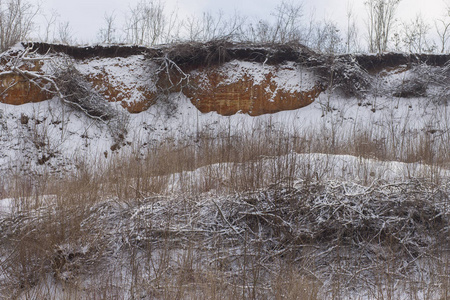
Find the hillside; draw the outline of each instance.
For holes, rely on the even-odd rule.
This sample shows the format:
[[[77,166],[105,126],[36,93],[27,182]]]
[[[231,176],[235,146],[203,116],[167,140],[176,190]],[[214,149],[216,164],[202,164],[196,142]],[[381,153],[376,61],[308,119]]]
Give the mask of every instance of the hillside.
[[[316,54],[304,47],[280,45],[236,45],[224,43],[210,43],[148,49],[140,47],[116,46],[75,47],[59,45],[39,44],[25,45],[2,54],[2,126],[9,134],[2,134],[2,149],[8,149],[8,153],[3,151],[0,170],[9,169],[18,163],[17,155],[23,156],[23,148],[33,163],[71,167],[70,159],[77,153],[103,154],[136,140],[146,140],[151,133],[153,139],[160,137],[178,135],[186,137],[197,134],[213,123],[230,123],[231,128],[242,122],[253,123],[256,119],[244,116],[263,116],[257,120],[276,119],[280,116],[281,127],[308,127],[315,132],[320,129],[317,124],[327,124],[345,102],[349,109],[350,121],[344,116],[340,126],[355,126],[354,116],[368,117],[374,121],[363,123],[374,124],[382,122],[387,108],[398,107],[393,112],[400,117],[407,106],[417,130],[435,130],[431,116],[441,109],[427,105],[425,112],[414,103],[421,98],[432,99],[432,103],[446,103],[448,97],[449,55],[418,55],[386,54],[382,56],[366,55],[347,55],[331,57]],[[71,94],[73,85],[84,85],[86,104],[68,99],[65,107],[58,103],[58,93],[49,81],[59,77],[65,94]],[[10,71],[12,66],[25,70],[31,74]],[[78,79],[64,85],[65,76]],[[89,103],[89,93],[95,95],[95,103]],[[92,112],[83,114],[83,104]],[[105,120],[98,121],[94,118],[104,114]],[[26,57],[20,56],[28,45]],[[129,111],[132,115],[119,108],[117,104]],[[55,112],[50,116],[46,113],[49,109]],[[299,118],[302,124],[295,122],[293,118]],[[297,110],[312,103],[307,109]],[[233,116],[227,119],[218,115]],[[374,141],[382,137],[372,136]],[[22,117],[20,127],[17,120]],[[17,139],[20,135],[28,138]]]
[[[120,45],[79,47],[38,43],[20,44],[0,55],[0,244],[0,296],[22,299],[34,298],[201,299],[356,299],[447,299],[450,294],[450,204],[449,199],[450,151],[450,115],[447,108],[450,97],[450,55],[386,53],[382,55],[354,54],[331,56],[316,53],[301,45],[236,44],[219,41],[202,44],[165,45],[154,48]]]

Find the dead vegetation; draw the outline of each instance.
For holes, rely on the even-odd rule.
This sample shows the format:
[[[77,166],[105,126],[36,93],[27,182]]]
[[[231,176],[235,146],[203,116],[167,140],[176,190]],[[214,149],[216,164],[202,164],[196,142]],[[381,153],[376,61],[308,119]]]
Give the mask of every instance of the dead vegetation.
[[[82,111],[89,118],[98,120],[107,127],[116,144],[119,144],[123,141],[127,134],[128,115],[119,108],[115,107],[96,91],[92,86],[92,84],[85,79],[69,60],[65,60],[58,63],[52,67],[55,70],[53,75],[55,84],[57,86],[63,102],[76,110]]]
[[[353,130],[342,130],[338,121],[324,126],[322,131],[286,133],[274,130],[273,124],[261,124],[239,134],[231,133],[227,127],[221,132],[198,131],[197,135],[181,140],[170,138],[158,144],[152,141],[143,156],[139,148],[128,157],[112,157],[107,166],[96,166],[82,161],[78,162],[76,175],[60,179],[49,176],[15,176],[1,194],[12,199],[14,205],[11,215],[0,216],[0,295],[11,298],[119,298],[166,299],[200,298],[223,299],[295,299],[352,298],[353,293],[363,293],[370,299],[402,297],[405,290],[410,292],[410,299],[424,294],[424,299],[446,299],[450,293],[449,260],[450,215],[448,178],[442,175],[448,163],[448,119],[434,118],[425,131],[416,132],[408,125],[416,120],[405,117],[399,127],[394,121],[396,115],[386,116],[379,132],[355,122]],[[185,68],[220,64],[238,55],[243,59],[265,63],[274,63],[291,56],[319,72],[327,86],[339,88],[353,95],[364,97],[369,89],[369,72],[353,57],[300,56],[295,48],[228,48],[228,44],[192,45],[152,59],[160,64],[159,72],[168,74],[173,87],[185,80]],[[69,67],[53,79],[70,106],[108,124],[118,116],[77,72]],[[365,163],[363,158],[420,163],[430,172],[416,173],[410,165],[403,181],[386,182]],[[313,158],[313,153],[334,154],[351,154],[358,158],[359,173],[348,181],[328,179],[334,162],[324,159],[319,167]],[[429,84],[445,84],[448,79],[448,64],[437,77],[424,77]],[[429,66],[417,67],[416,73],[431,72]],[[310,154],[306,160],[297,160],[298,153]],[[324,113],[334,111],[331,103]],[[34,120],[23,118],[24,126]]]
[[[186,74],[193,69],[218,66],[232,60],[240,60],[272,65],[276,65],[288,61],[293,61],[312,69],[316,72],[322,85],[331,89],[337,89],[347,96],[364,97],[371,88],[370,77],[384,70],[405,66],[409,69],[416,69],[420,67],[438,67],[444,70],[450,59],[449,55],[435,54],[417,54],[387,53],[378,55],[356,54],[330,55],[317,53],[302,44],[296,43],[279,44],[275,43],[258,44],[246,43],[236,43],[225,40],[214,40],[205,43],[193,42],[164,45],[153,48],[120,45],[104,46],[79,47],[41,43],[26,44],[25,46],[38,53],[43,54],[50,52],[66,54],[76,59],[84,59],[92,57],[123,57],[144,54],[147,59],[155,62],[163,67],[168,60],[181,72]],[[420,96],[426,92],[425,79],[420,76],[405,83],[394,92],[395,96],[402,97]],[[180,73],[171,75],[176,78],[180,77]],[[432,80],[440,80],[438,77]]]
[[[336,141],[336,151],[349,151],[358,156],[355,165],[366,177],[357,175],[339,180],[330,178],[334,164],[332,160],[314,160],[314,153],[330,150],[331,130],[314,139],[315,133],[299,135],[284,134],[265,124],[251,128],[251,133],[230,136],[228,131],[216,133],[200,132],[196,142],[188,138],[181,143],[169,138],[159,145],[152,145],[143,157],[137,152],[128,157],[112,156],[107,167],[80,163],[77,173],[63,179],[30,177],[30,182],[19,183],[5,195],[13,199],[12,214],[0,216],[0,275],[1,295],[28,298],[127,298],[158,299],[211,298],[242,299],[339,299],[365,295],[370,299],[384,297],[401,298],[407,290],[412,298],[427,293],[422,299],[439,299],[449,293],[449,248],[450,240],[449,181],[439,170],[448,160],[448,143],[440,150],[428,139],[432,135],[424,132],[419,143],[416,136],[409,137],[423,148],[421,161],[429,163],[437,177],[427,173],[411,173],[409,178],[386,182],[361,157],[393,157],[393,151],[408,150],[394,145],[380,149],[369,133],[345,140],[340,136]],[[305,151],[305,160],[299,160],[297,153]],[[37,180],[42,188],[32,187]]]
[[[73,109],[81,112],[87,117],[99,121],[100,125],[105,125],[113,138],[116,144],[121,144],[127,133],[128,115],[105,99],[100,93],[93,88],[91,83],[85,78],[81,74],[75,67],[72,59],[63,55],[52,57],[36,55],[39,51],[30,46],[19,50],[12,50],[2,53],[1,57],[4,71],[0,73],[0,76],[17,76],[39,90],[41,93],[45,93],[48,98],[54,97],[58,97],[62,104],[69,106]],[[6,93],[18,83],[18,81],[12,81],[1,93]],[[48,69],[45,73],[41,68],[45,61],[48,61]]]
[[[9,275],[1,279],[1,294],[17,297],[25,292],[44,286],[49,275],[55,283],[74,287],[86,298],[97,297],[103,293],[112,293],[111,289],[97,290],[88,282],[100,272],[109,275],[96,285],[105,285],[117,275],[123,290],[116,297],[140,297],[144,299],[169,299],[175,295],[180,298],[195,297],[203,293],[212,293],[201,283],[219,284],[222,295],[234,299],[248,298],[257,299],[285,298],[284,291],[278,289],[276,285],[292,283],[288,270],[297,274],[305,293],[314,299],[327,296],[338,297],[349,295],[356,284],[369,291],[376,288],[376,281],[383,272],[388,272],[392,282],[418,272],[424,277],[430,274],[416,262],[427,260],[436,267],[441,264],[450,267],[445,259],[450,242],[449,187],[447,183],[438,186],[426,181],[415,180],[395,183],[375,182],[369,187],[345,182],[281,183],[267,188],[229,196],[207,197],[174,196],[170,197],[153,196],[124,202],[109,200],[87,206],[74,202],[60,202],[58,195],[54,203],[38,210],[19,211],[13,216],[1,220],[2,260],[0,266],[1,273]],[[433,283],[441,287],[432,290],[432,295],[442,295],[449,292],[448,273],[440,273],[441,278]],[[341,285],[339,291],[334,290],[337,283]],[[387,262],[391,271],[383,269]]]
[[[96,91],[92,87],[87,80],[83,78],[79,71],[69,62],[65,66],[60,64],[54,68],[56,71],[54,75],[56,84],[63,97],[65,102],[73,107],[82,111],[88,116],[105,122],[111,120],[117,112],[113,110],[106,100]]]

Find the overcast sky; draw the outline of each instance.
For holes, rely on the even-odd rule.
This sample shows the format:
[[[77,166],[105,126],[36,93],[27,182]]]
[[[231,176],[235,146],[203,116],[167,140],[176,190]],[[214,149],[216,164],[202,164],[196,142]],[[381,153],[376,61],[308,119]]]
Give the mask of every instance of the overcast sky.
[[[132,6],[136,5],[140,0],[132,0],[126,1],[118,0],[43,0],[42,7],[43,12],[57,11],[60,16],[60,21],[69,21],[73,36],[81,43],[92,43],[97,41],[98,30],[104,25],[103,17],[105,12],[110,13],[114,11],[117,16],[117,21],[123,20],[126,11]],[[281,1],[271,0],[227,0],[223,1],[213,0],[162,0],[169,12],[178,6],[179,15],[182,19],[185,15],[200,14],[205,11],[215,12],[221,10],[228,14],[232,14],[235,11],[252,18],[266,18]],[[352,5],[362,26],[366,13],[363,0],[292,0],[293,3],[304,3],[305,14],[309,15],[313,9],[316,20],[331,19],[344,28],[346,21],[347,4]],[[432,25],[434,19],[442,18],[445,6],[450,0],[402,0],[397,11],[398,18],[405,21],[413,18],[416,14],[421,13]]]

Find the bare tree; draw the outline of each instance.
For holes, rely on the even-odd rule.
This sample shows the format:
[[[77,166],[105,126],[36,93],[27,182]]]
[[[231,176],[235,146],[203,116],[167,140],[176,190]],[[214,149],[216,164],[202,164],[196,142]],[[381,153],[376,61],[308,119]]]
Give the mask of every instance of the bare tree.
[[[165,17],[165,26],[164,35],[162,38],[163,41],[169,43],[175,42],[180,40],[180,36],[183,24],[183,20],[180,20],[179,17],[178,12],[178,8],[175,8],[169,15]]]
[[[330,54],[334,54],[343,51],[342,39],[340,35],[340,31],[337,26],[333,21],[329,20],[325,20],[317,24],[316,28],[315,45],[312,45],[314,49],[320,52]]]
[[[254,23],[249,23],[246,27],[242,34],[241,39],[242,41],[257,42],[266,43],[271,41],[271,30],[272,28],[270,23],[266,20],[256,20],[256,22]]]
[[[116,17],[114,13],[115,12],[113,12],[109,14],[105,13],[104,16],[105,27],[100,29],[99,33],[98,33],[100,41],[103,43],[106,43],[111,44],[117,42],[117,38],[116,33],[117,30],[115,26],[115,21]]]
[[[393,50],[398,52],[402,51],[402,38],[401,31],[400,33],[397,29],[394,33],[393,31],[393,35],[391,39],[392,43],[393,43],[392,48]]]
[[[133,7],[130,8],[130,14],[127,18],[128,20],[126,29],[127,41],[134,44],[145,45],[151,46],[163,41],[166,19],[164,13],[164,7],[162,3],[151,0],[142,0]]]
[[[447,42],[449,41],[450,37],[450,3],[446,8],[446,12],[444,17],[435,21],[435,26],[439,39],[440,52],[443,53],[447,50]]]
[[[303,36],[302,33],[303,4],[294,4],[283,0],[280,5],[278,5],[272,15],[273,19],[260,19],[245,26],[241,24],[241,40],[252,41],[250,42],[277,43],[300,42]],[[312,33],[314,29],[310,28],[310,33]]]
[[[188,17],[182,25],[186,32],[187,39],[191,41],[207,41],[220,39],[225,40],[240,39],[239,35],[242,35],[242,28],[245,20],[237,13],[227,18],[223,11],[219,10],[215,15],[210,12],[203,13],[201,19],[194,16]]]
[[[367,8],[368,16],[367,24],[368,34],[369,51],[374,52],[381,53],[387,50],[389,40],[391,31],[393,27],[395,20],[394,18],[397,7],[401,0],[367,0],[365,4]]]
[[[65,22],[59,22],[58,27],[58,41],[61,43],[69,45],[75,43],[75,41],[73,38],[72,30],[69,22],[67,21]]]
[[[216,37],[225,35],[226,29],[226,24],[224,24],[224,15],[223,11],[218,10],[217,17],[214,17],[212,13],[208,12],[204,12],[202,15],[202,31],[201,40],[206,41],[214,39]]]
[[[345,38],[345,44],[346,52],[349,53],[352,51],[355,51],[358,47],[358,30],[356,24],[355,15],[353,10],[353,6],[348,3],[347,6],[347,10],[346,14],[347,18],[347,28]]]
[[[3,51],[22,40],[26,39],[33,29],[33,21],[39,10],[39,8],[30,3],[25,0],[10,0],[4,1],[0,0],[0,51]]]
[[[404,44],[407,51],[411,53],[422,53],[422,51],[427,50],[428,46],[427,34],[431,28],[424,20],[421,14],[417,14],[415,18],[412,21],[402,24],[402,40]]]
[[[304,27],[303,25],[302,36],[302,43],[310,47],[312,47],[315,42],[315,36],[317,32],[316,11],[314,7],[309,13],[307,22]]]
[[[55,30],[56,22],[59,16],[58,12],[56,10],[52,10],[50,14],[51,15],[43,14],[44,22],[44,29],[43,36],[40,37],[41,41],[47,42],[54,41],[55,37]]]
[[[293,41],[297,41],[297,42],[301,40],[301,22],[303,15],[303,4],[295,4],[291,2],[283,1],[276,9],[275,15],[275,21],[274,28],[272,34],[272,42],[276,42],[285,43]]]
[[[186,39],[190,41],[195,41],[200,40],[200,37],[202,33],[202,26],[201,19],[197,18],[195,15],[191,15],[186,18],[183,23],[183,27],[186,34],[185,35]]]

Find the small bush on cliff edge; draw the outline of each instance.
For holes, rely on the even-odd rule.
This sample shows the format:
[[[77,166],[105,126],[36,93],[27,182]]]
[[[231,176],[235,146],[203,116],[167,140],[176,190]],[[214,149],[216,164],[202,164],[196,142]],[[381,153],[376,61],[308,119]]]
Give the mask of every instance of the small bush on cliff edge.
[[[328,88],[342,92],[345,97],[354,97],[363,98],[370,89],[371,85],[371,81],[370,76],[366,70],[359,64],[353,55],[345,55],[336,57],[327,55],[317,55],[310,58],[311,64],[319,77],[322,84]]]

